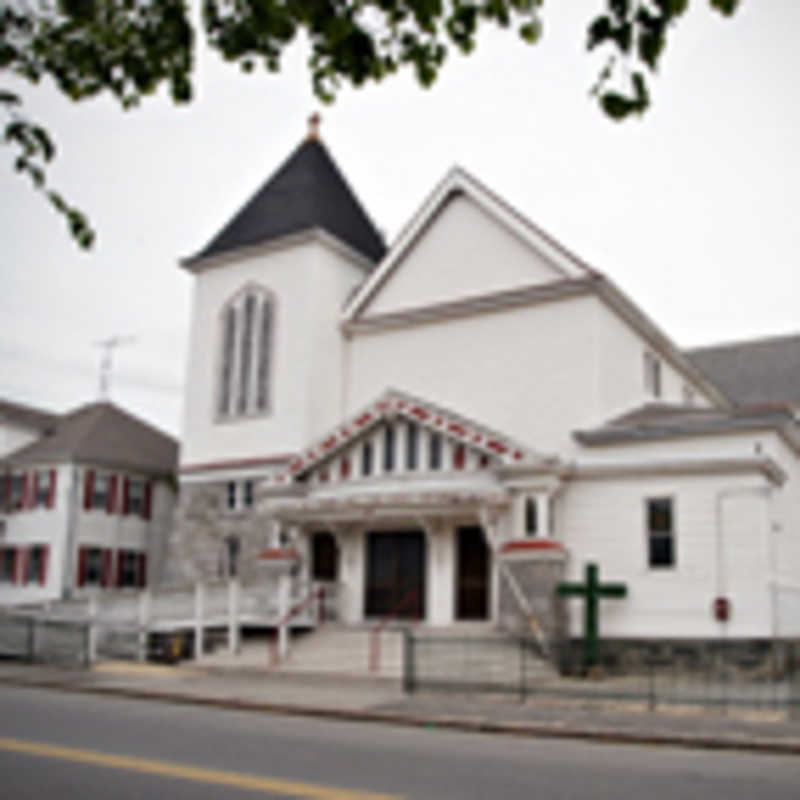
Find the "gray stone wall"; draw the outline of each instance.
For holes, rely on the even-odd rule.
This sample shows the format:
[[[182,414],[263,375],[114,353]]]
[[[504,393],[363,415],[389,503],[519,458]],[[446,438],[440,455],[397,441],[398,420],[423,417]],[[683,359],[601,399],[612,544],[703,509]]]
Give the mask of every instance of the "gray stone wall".
[[[800,640],[742,639],[713,640],[701,639],[603,639],[599,643],[599,661],[592,671],[595,677],[625,675],[647,675],[652,671],[667,674],[671,677],[696,678],[724,675],[732,679],[755,680],[780,679],[789,674],[797,674],[800,669]],[[560,672],[567,675],[579,675],[582,671],[582,639],[573,638],[562,643],[558,657]]]
[[[531,608],[535,620],[548,644],[560,643],[566,635],[567,625],[566,607],[563,599],[558,597],[555,590],[556,585],[564,579],[564,564],[562,560],[517,557],[505,560],[506,568],[512,574]],[[516,634],[529,636],[533,633],[531,620],[525,615],[501,569],[499,591],[499,624],[505,629]]]
[[[226,504],[227,481],[183,484],[180,491],[174,526],[168,542],[167,555],[162,584],[174,584],[225,577],[227,537],[238,537],[240,548],[238,560],[238,573],[243,583],[258,577],[262,568],[256,556],[270,545],[272,526],[271,521],[258,513],[255,508],[229,510]]]

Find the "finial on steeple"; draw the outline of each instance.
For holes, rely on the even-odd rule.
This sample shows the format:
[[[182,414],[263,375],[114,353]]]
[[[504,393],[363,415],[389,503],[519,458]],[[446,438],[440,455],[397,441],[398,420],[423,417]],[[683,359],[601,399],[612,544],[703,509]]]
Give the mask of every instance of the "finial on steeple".
[[[308,117],[308,133],[307,138],[310,140],[319,140],[319,128],[321,121],[321,117],[319,113],[315,112]]]

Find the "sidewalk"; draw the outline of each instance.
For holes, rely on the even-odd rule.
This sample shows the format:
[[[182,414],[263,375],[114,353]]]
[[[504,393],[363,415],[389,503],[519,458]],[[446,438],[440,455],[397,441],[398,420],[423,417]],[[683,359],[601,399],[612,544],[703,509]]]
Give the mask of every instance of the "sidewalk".
[[[770,711],[741,711],[702,713],[677,708],[650,712],[620,703],[591,708],[577,703],[555,703],[533,698],[523,703],[513,698],[440,694],[404,696],[398,680],[312,675],[287,675],[249,670],[215,669],[192,665],[170,666],[105,661],[89,671],[0,661],[0,681],[7,685],[41,687],[70,691],[209,705],[235,709],[333,718],[526,736],[551,736],[613,742],[656,744],[719,749],[742,749],[800,755],[800,720],[786,721],[785,715]]]

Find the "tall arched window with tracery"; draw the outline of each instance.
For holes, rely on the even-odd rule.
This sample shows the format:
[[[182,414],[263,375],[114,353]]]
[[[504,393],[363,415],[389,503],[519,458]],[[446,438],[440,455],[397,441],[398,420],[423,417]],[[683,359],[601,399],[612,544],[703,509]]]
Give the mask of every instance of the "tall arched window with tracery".
[[[268,413],[270,409],[273,324],[274,316],[274,301],[270,292],[262,287],[248,286],[226,302],[221,315],[220,350],[220,366],[218,375],[217,414],[219,418],[226,419]]]

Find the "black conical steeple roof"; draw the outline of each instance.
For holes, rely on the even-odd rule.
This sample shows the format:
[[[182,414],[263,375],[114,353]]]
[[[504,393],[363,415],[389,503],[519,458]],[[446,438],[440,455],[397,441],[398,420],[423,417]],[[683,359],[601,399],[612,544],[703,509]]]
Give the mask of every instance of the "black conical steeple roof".
[[[188,259],[188,263],[317,227],[325,230],[374,262],[378,262],[386,250],[383,239],[356,198],[325,147],[316,137],[308,136],[283,164],[199,253]]]

